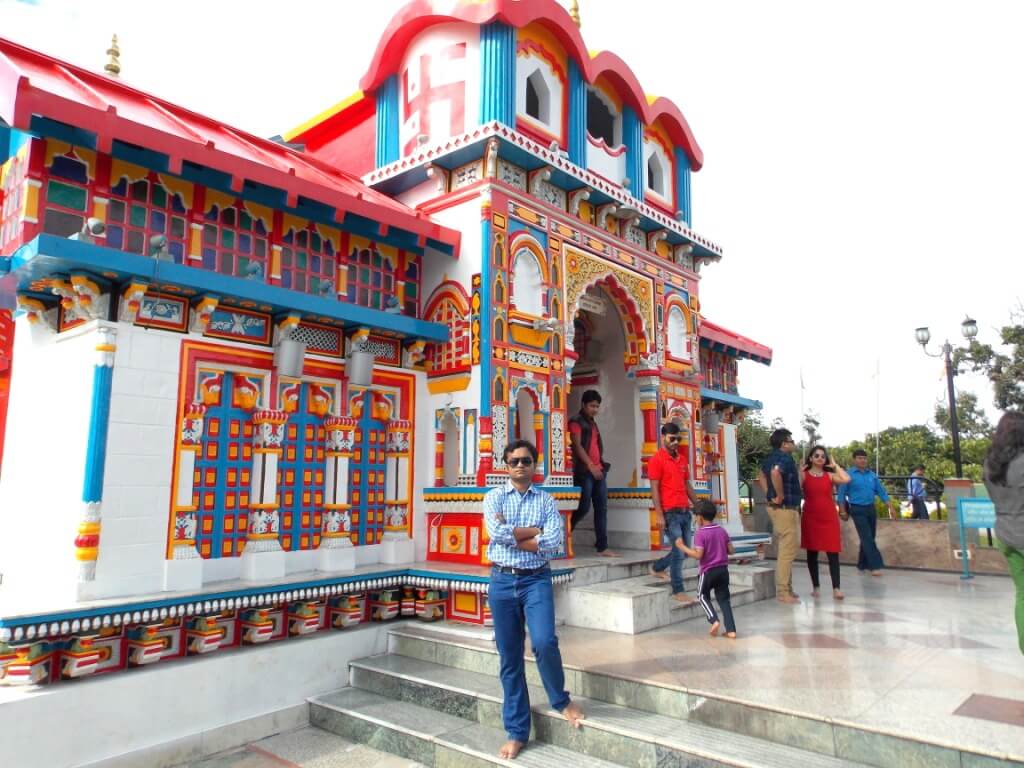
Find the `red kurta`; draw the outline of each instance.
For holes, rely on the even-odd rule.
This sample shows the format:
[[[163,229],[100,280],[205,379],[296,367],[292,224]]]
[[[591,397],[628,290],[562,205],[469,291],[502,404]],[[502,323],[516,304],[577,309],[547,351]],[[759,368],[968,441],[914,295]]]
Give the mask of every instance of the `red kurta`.
[[[837,506],[833,497],[834,490],[831,475],[827,473],[819,478],[806,473],[803,484],[804,504],[801,522],[801,545],[804,549],[825,552],[838,552],[842,550],[840,525]]]

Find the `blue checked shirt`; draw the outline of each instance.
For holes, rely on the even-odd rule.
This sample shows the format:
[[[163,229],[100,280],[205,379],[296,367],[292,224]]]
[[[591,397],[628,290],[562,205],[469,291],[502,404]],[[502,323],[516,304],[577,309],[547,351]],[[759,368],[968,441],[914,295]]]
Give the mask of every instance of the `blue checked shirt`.
[[[780,449],[774,449],[761,464],[761,469],[767,481],[767,501],[771,503],[778,503],[787,508],[799,508],[802,496],[798,470],[794,459],[788,454]],[[780,470],[783,489],[783,500],[777,500],[774,485],[771,477],[772,469],[777,466]]]
[[[563,545],[563,521],[552,496],[532,485],[522,494],[508,480],[505,485],[494,488],[486,494],[483,501],[484,519],[490,541],[487,550],[488,559],[496,565],[519,568],[539,568],[560,552]],[[538,553],[528,552],[517,547],[513,532],[514,528],[539,527],[543,529]]]

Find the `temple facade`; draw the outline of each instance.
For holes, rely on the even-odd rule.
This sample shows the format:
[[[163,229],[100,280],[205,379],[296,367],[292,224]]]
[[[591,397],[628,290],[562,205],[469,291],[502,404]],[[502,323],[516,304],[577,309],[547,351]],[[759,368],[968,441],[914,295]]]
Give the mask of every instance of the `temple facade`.
[[[356,94],[274,141],[253,136],[100,75],[0,39],[0,299],[10,308],[0,321],[0,563],[15,608],[0,609],[0,666],[7,682],[42,682],[406,615],[487,623],[486,577],[462,566],[488,564],[480,501],[488,488],[506,481],[501,452],[512,439],[531,439],[541,453],[535,477],[567,515],[577,505],[567,427],[585,389],[599,389],[610,470],[610,525],[618,547],[656,549],[646,469],[663,423],[672,419],[685,429],[696,487],[719,506],[727,526],[740,532],[735,426],[745,411],[761,405],[737,392],[737,360],[769,364],[771,349],[705,320],[698,295],[704,267],[723,258],[721,248],[694,229],[690,177],[703,166],[703,155],[681,110],[666,98],[650,99],[626,64],[612,53],[590,54],[570,14],[553,0],[412,1],[389,24]]]

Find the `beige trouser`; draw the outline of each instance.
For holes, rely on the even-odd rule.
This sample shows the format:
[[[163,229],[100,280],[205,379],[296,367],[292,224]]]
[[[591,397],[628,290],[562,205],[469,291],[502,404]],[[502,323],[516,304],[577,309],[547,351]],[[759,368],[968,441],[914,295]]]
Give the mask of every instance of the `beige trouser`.
[[[792,565],[799,547],[800,531],[799,512],[796,508],[770,507],[768,511],[773,525],[776,542],[777,554],[776,579],[777,597],[793,595],[792,582]]]

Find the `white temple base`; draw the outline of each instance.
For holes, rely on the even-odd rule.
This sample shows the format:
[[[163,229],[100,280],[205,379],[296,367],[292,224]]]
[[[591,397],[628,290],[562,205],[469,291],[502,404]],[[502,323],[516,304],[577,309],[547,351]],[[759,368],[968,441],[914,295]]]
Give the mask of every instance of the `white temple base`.
[[[282,550],[262,552],[251,552],[247,550],[241,554],[241,579],[249,581],[259,581],[275,579],[284,577],[286,573],[286,553]]]
[[[191,559],[171,560],[165,561],[164,566],[163,587],[164,591],[187,591],[201,589],[203,582],[203,558],[196,557]]]
[[[329,572],[346,571],[353,571],[356,567],[356,556],[354,546],[326,549],[320,548],[317,553],[317,570]]]
[[[380,562],[386,564],[405,564],[414,562],[415,556],[415,545],[413,540],[404,536],[400,538],[390,539],[386,537],[379,543],[380,551]]]

